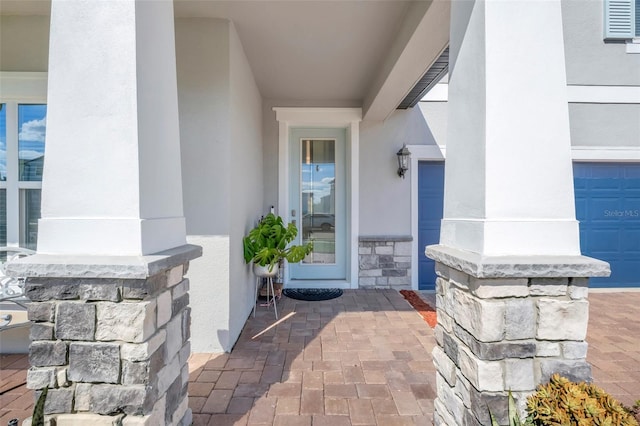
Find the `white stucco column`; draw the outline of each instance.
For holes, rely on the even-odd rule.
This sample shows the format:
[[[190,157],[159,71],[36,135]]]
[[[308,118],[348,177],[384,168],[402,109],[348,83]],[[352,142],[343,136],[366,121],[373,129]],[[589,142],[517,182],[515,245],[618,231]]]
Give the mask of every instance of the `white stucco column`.
[[[443,245],[488,255],[579,255],[578,223],[575,219],[564,52],[560,1],[487,1],[452,1],[449,83],[449,110],[446,181],[441,241]]]
[[[187,245],[183,213],[173,8],[172,1],[125,0],[111,1],[79,0],[53,0],[51,14],[47,132],[43,184],[42,218],[39,224],[38,254],[7,264],[8,275],[24,278],[24,295],[30,299],[28,314],[31,325],[27,387],[37,392],[48,386],[45,421],[57,424],[119,424],[183,426],[193,423],[187,392],[189,374],[190,334],[189,280],[185,278],[190,261],[202,255],[200,247]]]
[[[51,13],[47,132],[43,186],[42,217],[39,224],[38,252],[46,254],[125,255],[145,255],[186,244],[182,200],[173,10],[172,1],[123,0],[119,1],[53,1]]]
[[[499,424],[507,424],[507,396],[510,391],[521,408],[535,388],[556,373],[575,381],[591,380],[591,366],[587,363],[588,277],[609,275],[609,264],[580,255],[578,223],[575,214],[560,0],[481,0],[452,2],[449,77],[449,128],[445,177],[444,217],[439,245],[426,247],[425,255],[436,261],[437,319],[433,356],[436,367],[437,397],[434,402],[434,425],[490,425],[489,410],[495,415]]]

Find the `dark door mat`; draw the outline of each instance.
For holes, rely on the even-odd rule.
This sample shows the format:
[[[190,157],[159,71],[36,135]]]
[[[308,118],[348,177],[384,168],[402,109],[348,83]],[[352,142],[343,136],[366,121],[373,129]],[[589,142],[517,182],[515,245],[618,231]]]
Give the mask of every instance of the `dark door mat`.
[[[284,289],[283,292],[284,295],[290,298],[306,301],[317,301],[330,300],[339,297],[343,294],[343,290],[334,288],[332,289]]]

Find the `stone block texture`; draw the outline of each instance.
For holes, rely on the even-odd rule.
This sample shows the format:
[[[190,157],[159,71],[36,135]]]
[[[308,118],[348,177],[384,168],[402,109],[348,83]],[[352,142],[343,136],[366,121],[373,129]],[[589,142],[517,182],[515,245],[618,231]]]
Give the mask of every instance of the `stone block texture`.
[[[480,278],[471,276],[452,267],[436,263],[437,280],[436,293],[438,324],[435,330],[437,345],[432,354],[437,373],[437,397],[434,403],[434,424],[453,426],[490,424],[487,407],[491,409],[500,424],[507,424],[507,394],[511,390],[523,415],[526,397],[540,384],[547,382],[552,374],[559,373],[575,381],[591,381],[591,369],[586,361],[587,345],[585,341],[588,316],[587,279],[583,278]],[[367,264],[373,264],[370,254],[366,254]]]
[[[360,237],[358,253],[359,253],[359,287],[368,288],[384,288],[411,289],[411,254],[412,246],[411,237],[395,236],[382,236],[380,237]]]
[[[44,410],[52,421],[70,425],[85,424],[180,425],[190,423],[191,416],[187,396],[188,374],[187,361],[190,350],[189,335],[190,314],[188,290],[189,284],[183,277],[188,265],[181,259],[145,280],[138,277],[99,278],[35,277],[26,279],[26,292],[32,299],[29,309],[29,318],[32,322],[30,352],[29,356],[31,365],[27,375],[27,386],[38,394],[46,386],[50,388]]]

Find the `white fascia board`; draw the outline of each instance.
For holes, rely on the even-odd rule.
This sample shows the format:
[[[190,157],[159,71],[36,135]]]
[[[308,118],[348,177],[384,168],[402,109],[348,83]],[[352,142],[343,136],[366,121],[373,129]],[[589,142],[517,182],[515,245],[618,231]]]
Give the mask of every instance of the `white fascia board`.
[[[438,83],[430,90],[425,94],[421,100],[421,102],[439,102],[448,101],[448,83]]]
[[[4,71],[0,73],[0,100],[5,101],[36,102],[46,102],[47,96],[47,83],[48,73],[44,72],[10,72]]]
[[[572,149],[572,160],[578,162],[640,162],[640,147],[609,147],[587,146],[574,146]]]
[[[567,85],[567,97],[569,103],[592,103],[615,104],[640,104],[640,86],[608,86],[586,85]],[[441,102],[448,101],[448,83],[439,83],[422,98],[420,102]]]
[[[640,86],[597,86],[575,85],[567,85],[567,95],[569,103],[600,103],[613,104],[617,103],[630,104],[640,104]]]
[[[363,120],[372,121],[383,121],[392,113],[448,45],[449,39],[450,1],[433,1],[429,2],[416,2],[408,9],[402,28],[392,46],[364,101],[364,115]]]
[[[614,162],[640,162],[640,147],[630,147],[592,146],[573,146],[571,149],[571,157],[573,161],[591,161]],[[416,170],[418,161],[443,161],[446,157],[446,146],[424,145],[408,145],[407,147],[411,153],[411,169]]]
[[[291,126],[298,126],[302,127],[309,126],[347,126],[353,122],[358,122],[362,120],[362,108],[328,108],[284,107],[274,107],[273,110],[276,114],[276,121],[288,123]]]

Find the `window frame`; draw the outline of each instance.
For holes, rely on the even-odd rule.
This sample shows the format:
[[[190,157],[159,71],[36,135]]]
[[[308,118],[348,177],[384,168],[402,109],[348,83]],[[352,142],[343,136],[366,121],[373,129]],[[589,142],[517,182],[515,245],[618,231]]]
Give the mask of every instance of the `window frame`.
[[[6,247],[22,247],[21,230],[24,226],[21,222],[21,202],[20,191],[30,189],[42,189],[42,181],[19,181],[19,150],[18,105],[47,105],[47,73],[35,72],[0,72],[0,104],[4,104],[6,109],[6,153],[7,181],[0,181],[0,189],[6,189],[6,206],[7,210],[6,225]]]

